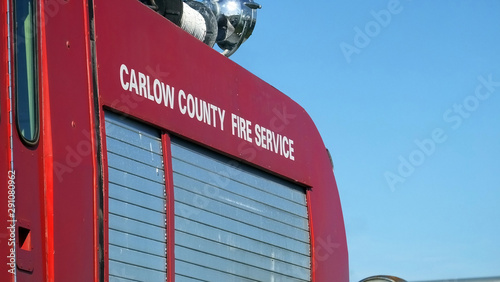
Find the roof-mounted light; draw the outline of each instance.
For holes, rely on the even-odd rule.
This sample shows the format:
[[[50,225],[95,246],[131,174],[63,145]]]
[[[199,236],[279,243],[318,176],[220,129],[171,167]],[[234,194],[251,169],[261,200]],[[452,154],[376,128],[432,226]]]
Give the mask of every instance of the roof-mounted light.
[[[222,49],[222,54],[228,57],[231,55],[249,38],[253,31],[256,23],[257,11],[262,6],[251,0],[177,0],[139,0],[170,20],[195,37],[212,47],[216,44]]]
[[[221,0],[216,2],[218,9],[214,12],[217,16],[218,28],[217,45],[223,50],[222,54],[229,57],[231,55],[250,37],[255,27],[257,15],[257,9],[261,9],[261,6],[252,0],[248,1],[236,0]]]

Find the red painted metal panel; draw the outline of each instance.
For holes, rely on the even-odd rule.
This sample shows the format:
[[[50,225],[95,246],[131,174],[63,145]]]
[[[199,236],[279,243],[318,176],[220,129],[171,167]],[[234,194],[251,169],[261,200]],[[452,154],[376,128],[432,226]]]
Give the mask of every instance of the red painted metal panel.
[[[6,24],[2,24],[0,30],[0,147],[1,152],[0,159],[0,202],[0,262],[2,266],[0,272],[0,281],[13,281],[14,274],[12,273],[15,269],[15,264],[12,264],[13,260],[13,250],[12,241],[9,241],[11,234],[11,229],[8,229],[11,225],[9,214],[8,191],[15,187],[9,185],[9,180],[16,180],[8,176],[11,169],[10,139],[9,114],[10,109],[9,94],[8,59],[8,47],[9,43],[7,40],[8,29]],[[0,5],[0,23],[7,23],[7,1],[3,1]]]
[[[26,146],[21,140],[14,127],[13,143],[16,177],[16,217],[18,225],[30,231],[29,243],[20,248],[19,240],[16,252],[17,258],[17,281],[86,281],[97,280],[98,271],[97,246],[97,211],[95,202],[97,182],[96,147],[93,120],[90,66],[90,50],[87,13],[88,9],[84,1],[51,0],[38,2],[39,25],[37,30],[39,69],[39,89],[41,138],[36,146]],[[7,46],[13,42],[7,42],[7,0],[1,3],[1,38],[0,85],[1,89],[0,112],[0,134],[2,150],[6,155],[0,164],[2,185],[0,189],[5,203],[0,205],[2,213],[0,237],[2,261],[7,260],[10,253],[8,243],[1,240],[10,233],[5,233],[8,216],[7,207],[7,172],[10,168],[9,140],[8,63]],[[9,268],[5,262],[0,281],[10,281]],[[19,239],[19,227],[15,232]]]
[[[35,145],[31,146],[26,145],[22,142],[15,125],[13,125],[11,138],[13,143],[2,138],[2,143],[5,142],[11,147],[13,158],[8,157],[13,163],[13,169],[15,172],[15,200],[13,207],[15,210],[15,229],[16,245],[15,249],[16,257],[16,269],[17,281],[22,281],[43,280],[45,267],[43,259],[43,250],[44,246],[43,241],[42,199],[43,167],[41,152],[42,140]],[[7,79],[6,86],[12,81],[12,96],[15,104],[15,94],[14,96],[15,83],[14,70],[10,74],[6,73],[1,77]],[[2,37],[2,41],[3,48],[10,45],[12,51],[14,49],[12,32],[8,42],[6,37]],[[9,108],[12,112],[12,123],[16,122],[15,118],[16,114],[14,108]],[[4,25],[8,22],[3,20],[2,24],[6,35],[10,31]],[[9,95],[9,88],[2,88],[6,90],[3,94],[5,98]],[[7,14],[4,9],[2,16],[12,16],[12,10]],[[4,61],[1,68],[8,67],[8,62]],[[2,52],[2,53],[8,61],[8,52]],[[12,2],[6,3],[12,9]],[[27,239],[22,242],[21,237]],[[11,51],[11,59],[14,59]],[[9,114],[5,112],[5,118]],[[15,66],[11,65],[12,71]],[[11,269],[11,266],[4,270]],[[39,11],[40,7],[35,7]],[[6,151],[10,154],[10,150]]]
[[[45,268],[44,276],[46,281],[54,280],[54,242],[53,199],[53,176],[52,172],[54,168],[53,164],[52,129],[50,118],[51,114],[49,93],[48,88],[48,82],[45,76],[41,75],[42,79],[40,80],[41,86],[40,98],[41,102],[41,138],[43,141],[43,165],[45,170],[43,184],[43,212],[41,215],[44,228],[43,232],[44,236],[44,257],[42,258]],[[48,73],[46,57],[47,52],[46,48],[47,46],[45,36],[45,25],[41,23],[40,42],[41,55],[39,61],[41,73],[44,74]],[[46,17],[44,13],[41,13],[40,22],[42,23],[46,22]],[[45,6],[42,6],[43,11],[45,11]]]
[[[171,147],[171,140],[168,134],[163,134],[162,137],[163,154],[164,158],[164,164],[166,192],[166,220],[167,224],[166,228],[167,240],[167,281],[175,281],[175,255],[174,251],[175,245],[175,230],[174,221],[175,217],[174,202],[174,192],[173,175]]]
[[[98,86],[100,104],[163,129],[252,164],[312,188],[309,197],[311,222],[314,232],[313,245],[314,281],[348,281],[347,247],[340,201],[331,165],[320,136],[313,122],[301,107],[274,88],[195,39],[174,25],[134,0],[94,0],[95,16]],[[275,151],[276,142],[284,138],[288,141],[283,154]],[[206,112],[199,111],[190,117],[189,103],[204,106]],[[259,144],[263,137],[271,138],[271,143]],[[290,145],[293,149],[293,158],[290,154]]]
[[[98,174],[96,163],[96,146],[94,130],[93,98],[91,89],[90,56],[88,9],[85,1],[53,0],[55,1],[43,1],[45,18],[43,38],[46,43],[44,71],[42,75],[45,87],[43,94],[44,111],[43,115],[44,123],[43,138],[47,146],[45,150],[47,170],[45,178],[47,234],[54,234],[47,237],[47,273],[46,280],[67,281],[91,281],[97,278],[97,233],[96,225],[97,219],[96,194]]]

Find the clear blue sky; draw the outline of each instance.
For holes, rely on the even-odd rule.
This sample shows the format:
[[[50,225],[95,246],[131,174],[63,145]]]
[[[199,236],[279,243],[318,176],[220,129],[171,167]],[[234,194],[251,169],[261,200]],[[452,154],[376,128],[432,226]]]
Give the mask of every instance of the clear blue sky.
[[[350,260],[351,282],[376,274],[393,274],[409,280],[449,279],[490,276],[500,276],[500,1],[463,0],[417,1],[402,0],[278,1],[262,0],[254,35],[231,58],[238,63],[294,99],[310,113],[332,154],[345,219]]]

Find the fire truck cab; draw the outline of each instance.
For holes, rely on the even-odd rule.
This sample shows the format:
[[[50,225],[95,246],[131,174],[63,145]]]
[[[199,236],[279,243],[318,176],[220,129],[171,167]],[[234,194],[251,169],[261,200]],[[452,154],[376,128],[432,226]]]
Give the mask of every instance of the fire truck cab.
[[[245,14],[247,25],[232,21],[232,17],[224,17],[226,28],[235,30],[211,39],[223,49],[222,55],[153,9],[151,4],[135,0],[7,0],[0,3],[0,143],[4,154],[0,166],[0,195],[0,252],[3,263],[0,280],[5,281],[349,281],[348,258],[343,216],[331,161],[315,125],[303,108],[279,91],[227,58],[254,28],[253,13]],[[229,9],[231,1],[219,1],[220,9]],[[191,1],[190,9],[211,1]],[[252,11],[259,7],[249,0],[245,6]],[[207,19],[205,32],[210,31]]]

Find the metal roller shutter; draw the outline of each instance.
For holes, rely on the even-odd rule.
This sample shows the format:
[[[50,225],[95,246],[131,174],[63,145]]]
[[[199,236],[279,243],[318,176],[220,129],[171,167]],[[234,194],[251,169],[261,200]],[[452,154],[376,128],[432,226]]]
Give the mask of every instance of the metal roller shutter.
[[[111,113],[106,113],[105,118],[109,181],[109,197],[108,201],[109,213],[109,281],[166,281],[166,209],[165,182],[161,140],[159,132],[147,126]]]
[[[298,186],[190,143],[172,138],[172,155],[175,207],[175,261],[176,281],[310,281],[310,241],[305,191],[303,187]]]

